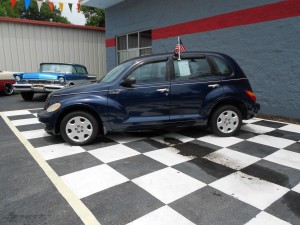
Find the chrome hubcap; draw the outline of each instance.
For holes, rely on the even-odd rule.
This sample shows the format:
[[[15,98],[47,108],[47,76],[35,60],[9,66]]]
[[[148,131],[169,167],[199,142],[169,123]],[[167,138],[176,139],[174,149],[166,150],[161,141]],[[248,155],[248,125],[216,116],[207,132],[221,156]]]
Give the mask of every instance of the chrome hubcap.
[[[12,94],[13,90],[13,86],[10,84],[6,84],[4,88],[6,94]]]
[[[79,117],[74,117],[67,122],[66,129],[66,133],[70,139],[76,142],[82,142],[88,139],[89,139],[93,132],[93,127],[91,123],[88,119],[84,117],[78,116]]]
[[[217,120],[217,126],[219,130],[223,133],[230,133],[234,132],[237,128],[239,124],[239,118],[237,114],[233,111],[229,110],[222,112],[219,116]]]

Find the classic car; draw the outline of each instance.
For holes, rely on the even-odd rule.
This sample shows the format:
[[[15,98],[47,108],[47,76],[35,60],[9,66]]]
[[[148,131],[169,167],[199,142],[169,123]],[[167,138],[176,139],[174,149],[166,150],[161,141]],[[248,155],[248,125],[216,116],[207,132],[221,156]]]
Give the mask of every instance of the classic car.
[[[15,72],[4,71],[0,71],[0,92],[2,92],[6,95],[12,95],[14,92],[13,85],[15,82],[15,78],[14,80],[13,73]]]
[[[89,75],[87,70],[85,66],[77,64],[61,63],[41,63],[39,71],[34,73],[16,73],[13,75],[16,81],[16,84],[14,84],[14,90],[21,92],[21,95],[24,100],[32,100],[34,93],[49,93],[53,91],[61,89],[68,86],[77,85],[83,83],[96,81],[97,75]]]
[[[181,54],[181,61],[173,54],[164,54],[145,56],[127,61],[116,67],[95,84],[69,88],[51,93],[45,103],[44,109],[38,113],[39,122],[45,123],[47,133],[60,134],[65,141],[73,145],[82,145],[90,143],[100,134],[105,134],[109,132],[125,132],[167,128],[199,126],[209,126],[217,136],[231,136],[238,132],[243,120],[253,118],[260,108],[249,82],[246,76],[235,60],[225,54],[208,52],[186,52]]]

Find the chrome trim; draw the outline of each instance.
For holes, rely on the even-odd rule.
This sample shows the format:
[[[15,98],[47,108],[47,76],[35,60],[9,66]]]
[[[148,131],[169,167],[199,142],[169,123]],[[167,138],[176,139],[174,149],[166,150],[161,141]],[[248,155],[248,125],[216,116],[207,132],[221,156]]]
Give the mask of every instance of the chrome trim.
[[[178,81],[171,81],[171,85],[174,86],[190,84],[198,84],[213,83],[219,83],[231,81],[244,80],[249,80],[246,78],[240,78],[238,79],[223,80],[215,81],[205,81],[197,82],[193,82],[189,81],[191,82],[179,83],[180,84],[172,83],[173,82],[180,82]]]

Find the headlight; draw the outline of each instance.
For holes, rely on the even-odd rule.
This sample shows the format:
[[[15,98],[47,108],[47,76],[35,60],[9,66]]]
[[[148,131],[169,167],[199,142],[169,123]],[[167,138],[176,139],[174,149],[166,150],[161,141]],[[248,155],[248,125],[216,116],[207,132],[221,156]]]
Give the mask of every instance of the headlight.
[[[20,81],[21,79],[21,77],[17,75],[16,77],[15,75],[15,79],[16,81]]]
[[[58,79],[60,83],[64,83],[65,81],[64,77],[59,77]]]
[[[60,103],[56,103],[48,107],[46,111],[49,112],[53,112],[59,109],[61,105]]]

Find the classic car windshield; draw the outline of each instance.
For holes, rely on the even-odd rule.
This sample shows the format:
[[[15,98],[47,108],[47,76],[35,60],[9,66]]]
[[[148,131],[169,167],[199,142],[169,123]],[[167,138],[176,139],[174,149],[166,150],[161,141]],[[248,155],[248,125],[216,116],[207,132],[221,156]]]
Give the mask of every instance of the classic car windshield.
[[[41,72],[45,72],[62,73],[75,74],[76,72],[76,70],[74,66],[70,65],[54,64],[41,64],[40,71]]]
[[[108,73],[101,79],[100,78],[99,83],[108,83],[113,81],[126,69],[133,63],[132,61],[128,61],[128,62],[121,64],[113,69]]]

